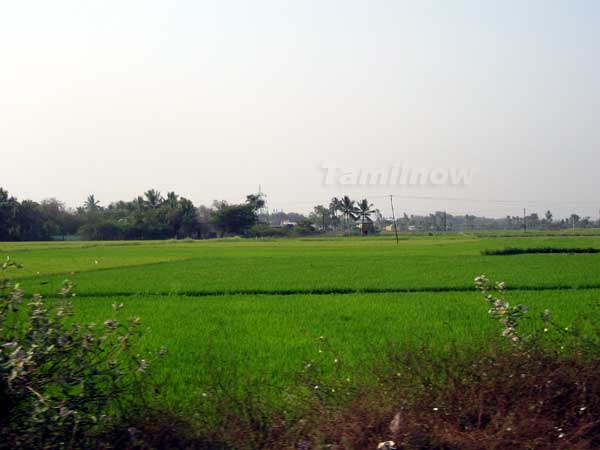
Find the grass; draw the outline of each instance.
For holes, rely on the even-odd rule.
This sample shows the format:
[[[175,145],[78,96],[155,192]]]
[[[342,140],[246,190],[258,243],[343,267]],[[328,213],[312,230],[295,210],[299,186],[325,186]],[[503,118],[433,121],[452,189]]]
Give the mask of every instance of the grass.
[[[143,294],[176,294],[193,296],[242,293],[249,294],[372,293],[418,291],[466,291],[471,289],[473,275],[485,271],[490,277],[508,280],[513,288],[528,289],[600,288],[600,254],[554,254],[518,255],[496,258],[481,255],[481,250],[503,250],[508,242],[513,247],[541,247],[548,248],[583,247],[600,249],[600,241],[594,237],[578,237],[480,238],[451,235],[407,238],[396,245],[393,239],[377,238],[270,240],[229,240],[198,242],[101,243],[58,243],[53,245],[25,244],[9,246],[1,250],[26,266],[19,275],[28,288],[48,294],[55,291],[66,277],[73,280],[80,295],[101,296]]]
[[[439,353],[455,342],[466,345],[497,333],[497,324],[486,317],[486,305],[473,289],[473,277],[480,273],[509,282],[511,302],[528,304],[534,315],[548,307],[567,323],[579,315],[589,313],[592,301],[600,298],[600,254],[522,254],[496,258],[480,254],[484,250],[512,248],[600,248],[600,239],[594,236],[521,236],[491,237],[460,234],[403,236],[398,246],[393,237],[239,240],[134,242],[0,243],[0,252],[26,265],[17,275],[27,290],[52,294],[66,277],[76,282],[77,310],[82,320],[98,322],[110,315],[111,303],[124,302],[130,315],[140,315],[148,331],[142,343],[146,348],[169,347],[170,353],[157,374],[163,389],[161,400],[174,405],[197,400],[216,378],[229,379],[233,384],[255,383],[275,397],[282,387],[294,385],[294,376],[305,362],[319,357],[319,336],[324,336],[343,362],[348,377],[359,377],[365,364],[372,364],[385,349],[426,346]]]
[[[324,346],[319,338],[323,335],[344,366],[344,375],[353,379],[361,376],[361,367],[372,364],[391,348],[410,349],[424,347],[443,353],[454,343],[465,345],[479,342],[499,333],[498,324],[486,317],[487,306],[478,293],[449,292],[445,293],[366,294],[336,295],[291,295],[227,296],[196,298],[177,296],[149,296],[81,298],[76,301],[79,317],[85,321],[97,321],[111,315],[111,303],[125,302],[125,315],[139,314],[148,330],[142,341],[144,347],[150,349],[166,345],[169,349],[169,354],[157,373],[165,401],[175,405],[196,400],[209,389],[214,376],[226,383],[259,385],[272,396],[293,383],[294,377],[308,361],[318,362],[322,358],[333,358],[330,354],[318,353]],[[571,290],[558,292],[514,291],[506,298],[514,303],[524,303],[531,307],[531,316],[538,316],[546,307],[554,311],[560,320],[569,323],[592,309],[592,303],[600,297],[596,290]]]

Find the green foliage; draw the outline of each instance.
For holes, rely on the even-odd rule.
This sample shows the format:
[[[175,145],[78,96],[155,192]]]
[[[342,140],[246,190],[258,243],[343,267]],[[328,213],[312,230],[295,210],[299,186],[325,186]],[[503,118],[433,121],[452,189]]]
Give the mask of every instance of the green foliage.
[[[260,223],[253,226],[250,230],[249,235],[262,238],[267,237],[287,237],[291,236],[291,230],[286,227],[273,227],[269,225]]]
[[[517,328],[520,322],[525,316],[528,310],[526,306],[520,304],[512,306],[502,298],[494,295],[495,290],[500,294],[504,293],[506,289],[506,283],[497,281],[494,285],[484,274],[475,278],[475,284],[477,289],[481,291],[484,296],[486,301],[490,304],[489,314],[500,322],[503,327],[502,335],[508,338],[514,343],[521,343],[523,339],[521,335],[517,332]]]
[[[469,237],[417,237],[403,240],[398,247],[391,238],[338,239],[307,238],[265,241],[260,240],[183,242],[128,242],[100,244],[83,243],[29,244],[2,244],[6,249],[26,265],[23,275],[36,276],[28,286],[41,285],[35,289],[48,295],[59,287],[66,273],[76,282],[79,295],[110,295],[116,291],[123,293],[186,293],[190,295],[234,292],[257,293],[312,293],[435,291],[472,290],[472,278],[464,274],[476,273],[484,269],[492,279],[512,279],[513,289],[560,289],[600,287],[600,254],[540,254],[499,257],[487,257],[480,254],[482,248],[502,247],[507,240],[512,244],[523,242],[523,238],[477,239]],[[528,246],[549,245],[563,247],[565,238],[549,239],[527,238]],[[568,238],[573,246],[598,246],[594,238]]]
[[[121,227],[116,223],[108,221],[103,221],[99,223],[87,223],[79,228],[79,233],[82,238],[86,240],[116,240],[123,239],[126,232],[123,227]]]
[[[211,221],[220,233],[221,236],[230,235],[243,235],[248,233],[258,220],[256,213],[256,204],[251,202],[243,205],[231,205],[224,203],[218,206],[214,212]]]
[[[123,308],[123,304],[113,304],[113,317],[98,324],[83,325],[73,320],[72,285],[68,280],[63,283],[58,300],[47,302],[38,294],[27,299],[20,287],[6,276],[5,271],[19,266],[8,259],[2,265],[2,278],[0,282],[0,401],[0,431],[6,443],[25,448],[80,448],[92,446],[94,433],[117,424],[122,411],[119,407],[124,399],[130,398],[147,371],[151,361],[159,356],[142,357],[133,349],[140,335],[139,317],[133,317],[122,322],[116,313]]]
[[[296,368],[314,356],[313,339],[325,334],[351,372],[359,372],[366,362],[380,357],[379,350],[394,345],[409,349],[427,345],[436,353],[444,353],[453,340],[467,346],[476,340],[500,335],[493,320],[485,320],[485,308],[473,286],[472,274],[484,270],[491,279],[512,279],[511,291],[505,297],[511,305],[528,304],[528,317],[539,317],[546,308],[559,313],[561,322],[570,323],[590,310],[589,304],[598,297],[600,254],[525,255],[493,258],[480,255],[481,249],[520,245],[528,247],[580,247],[599,246],[594,237],[477,238],[459,235],[406,237],[397,246],[393,237],[342,238],[184,240],[149,242],[1,243],[2,251],[11,254],[26,266],[17,273],[29,295],[36,291],[53,296],[66,276],[77,283],[77,322],[101,322],[112,303],[122,302],[142,317],[153,333],[144,336],[141,343],[145,349],[166,345],[173,351],[157,373],[165,387],[164,401],[177,406],[201,395],[207,384],[206,368],[199,364],[209,351],[217,355],[215,363],[225,372],[239,370],[236,386],[248,379],[265,380],[265,395],[276,395],[277,390],[269,387],[293,384]],[[526,319],[517,328],[524,336],[531,335],[536,321]]]

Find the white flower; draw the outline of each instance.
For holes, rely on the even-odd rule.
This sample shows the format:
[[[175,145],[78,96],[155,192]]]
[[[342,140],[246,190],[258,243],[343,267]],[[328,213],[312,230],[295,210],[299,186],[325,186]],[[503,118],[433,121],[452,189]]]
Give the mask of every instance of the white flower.
[[[140,364],[138,370],[138,371],[143,372],[148,368],[148,364],[146,360],[142,359],[141,361],[140,359]]]
[[[116,328],[118,324],[116,321],[109,319],[104,322],[103,325],[105,328],[112,329]]]

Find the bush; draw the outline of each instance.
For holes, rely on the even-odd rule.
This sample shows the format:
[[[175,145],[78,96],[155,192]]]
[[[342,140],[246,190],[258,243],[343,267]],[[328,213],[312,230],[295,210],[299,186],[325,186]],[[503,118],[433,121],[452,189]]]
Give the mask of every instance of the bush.
[[[291,230],[286,227],[281,227],[277,228],[266,224],[257,224],[252,227],[248,233],[248,237],[287,237],[291,235]]]
[[[343,448],[375,448],[378,441],[393,440],[398,450],[520,450],[592,449],[600,447],[600,335],[597,325],[583,327],[563,326],[553,321],[548,310],[538,318],[528,317],[527,307],[520,305],[513,306],[500,297],[506,289],[505,283],[492,283],[484,276],[476,277],[476,283],[489,305],[489,314],[502,326],[497,338],[476,348],[464,349],[455,347],[445,355],[432,355],[426,348],[413,352],[389,352],[377,372],[377,382],[361,386],[358,394],[342,408],[333,409],[318,406],[320,413],[311,434],[312,440]],[[529,320],[538,326],[521,327],[523,320]]]
[[[46,302],[39,294],[27,299],[19,286],[6,277],[6,271],[20,266],[8,260],[1,265],[0,296],[0,431],[3,446],[10,448],[37,448],[54,449],[95,447],[94,436],[107,428],[117,426],[125,411],[125,401],[129,409],[150,364],[150,360],[159,357],[164,350],[151,357],[142,357],[133,351],[133,345],[140,334],[139,318],[135,317],[120,323],[116,313],[124,307],[115,303],[113,317],[100,324],[81,325],[73,320],[72,283],[65,281],[57,299]]]

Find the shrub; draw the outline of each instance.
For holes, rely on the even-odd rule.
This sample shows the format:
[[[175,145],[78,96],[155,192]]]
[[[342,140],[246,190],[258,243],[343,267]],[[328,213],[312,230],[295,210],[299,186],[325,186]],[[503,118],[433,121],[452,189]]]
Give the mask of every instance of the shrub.
[[[124,402],[130,402],[135,391],[140,385],[152,359],[159,357],[164,350],[151,357],[143,357],[135,353],[133,345],[140,334],[139,318],[134,317],[122,322],[118,320],[117,313],[124,305],[115,303],[113,317],[100,324],[81,325],[73,320],[72,283],[65,281],[57,299],[46,302],[39,294],[27,299],[18,284],[13,283],[6,275],[7,270],[20,267],[8,259],[1,265],[0,294],[0,430],[4,445],[10,448],[84,448],[94,446],[93,436],[107,427],[115,427],[124,411]]]
[[[378,371],[377,382],[362,386],[358,395],[343,408],[336,410],[323,408],[313,434],[315,440],[344,448],[375,448],[377,443],[389,439],[395,441],[398,450],[480,450],[484,449],[507,450],[532,449],[543,450],[600,448],[600,334],[597,326],[580,327],[559,325],[553,321],[548,310],[537,319],[528,316],[527,308],[522,305],[512,306],[502,298],[506,283],[492,283],[484,276],[476,277],[476,284],[490,306],[488,313],[502,326],[497,338],[476,348],[464,349],[455,347],[445,355],[433,355],[426,349],[414,352],[390,351]],[[537,326],[524,328],[520,326],[523,320],[532,320]]]
[[[286,228],[278,228],[265,224],[257,224],[252,227],[247,236],[250,237],[286,237],[291,235],[290,229]]]

